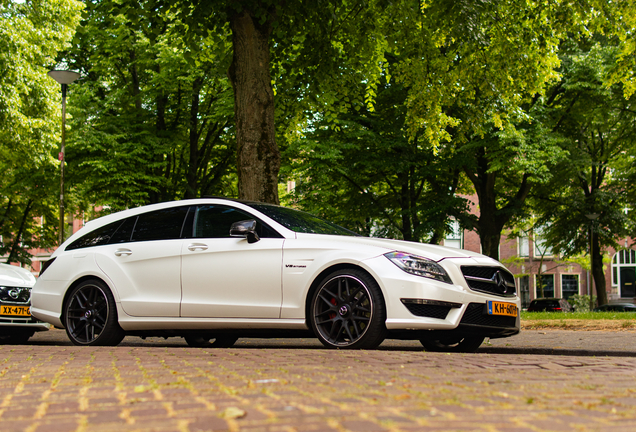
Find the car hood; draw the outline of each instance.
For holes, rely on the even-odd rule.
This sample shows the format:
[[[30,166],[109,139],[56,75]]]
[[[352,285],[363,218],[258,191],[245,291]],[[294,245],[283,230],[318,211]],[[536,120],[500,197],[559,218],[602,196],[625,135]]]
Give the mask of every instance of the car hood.
[[[33,275],[28,271],[22,268],[5,264],[0,264],[0,286],[25,287],[31,287],[35,284],[35,279]]]
[[[489,262],[494,265],[499,265],[498,261],[479,253],[466,250],[429,244],[399,240],[375,238],[364,237],[324,236],[336,240],[344,245],[368,246],[371,248],[378,248],[378,254],[381,254],[393,251],[403,252],[424,257],[438,262],[450,258],[472,258],[481,261]],[[309,238],[305,236],[323,236],[316,234],[302,234],[298,233],[296,238]]]

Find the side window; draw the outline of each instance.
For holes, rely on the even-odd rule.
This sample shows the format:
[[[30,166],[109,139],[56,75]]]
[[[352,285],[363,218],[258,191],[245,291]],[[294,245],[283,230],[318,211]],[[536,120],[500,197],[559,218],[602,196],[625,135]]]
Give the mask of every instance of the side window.
[[[98,246],[108,244],[111,239],[120,226],[125,222],[118,219],[118,221],[109,224],[92,231],[76,240],[68,246],[67,245],[66,250],[72,250],[95,246]]]
[[[260,237],[271,238],[280,238],[281,236],[268,226],[264,224],[252,215],[237,209],[226,206],[216,205],[204,205],[198,207],[195,216],[194,221],[193,238],[230,238],[229,230],[233,223],[240,221],[249,220],[253,219],[257,220],[257,232]]]
[[[120,225],[111,238],[108,243],[113,244],[129,242],[131,241],[131,237],[135,224],[137,220],[137,216],[133,216],[126,219]]]
[[[189,209],[188,205],[180,207],[169,208],[141,214],[137,218],[132,237],[132,242],[160,240],[177,239],[181,238],[181,234],[185,218]]]

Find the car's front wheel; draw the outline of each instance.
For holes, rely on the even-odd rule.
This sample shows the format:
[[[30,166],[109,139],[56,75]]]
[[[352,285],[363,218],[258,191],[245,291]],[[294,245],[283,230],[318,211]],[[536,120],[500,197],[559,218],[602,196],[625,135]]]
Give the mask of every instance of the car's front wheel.
[[[98,280],[88,280],[81,283],[72,290],[65,305],[64,320],[67,334],[72,343],[76,345],[105,346],[114,346],[120,343],[125,334],[118,323],[115,300],[108,287],[102,282]]]
[[[312,298],[310,310],[310,320],[313,331],[323,345],[329,348],[372,349],[381,344],[385,337],[387,332],[385,325],[386,317],[386,309],[381,291],[374,279],[364,272],[354,269],[347,269],[334,272],[323,279],[320,283]]]
[[[427,352],[455,352],[472,353],[476,352],[483,342],[485,338],[480,336],[470,336],[462,337],[456,336],[458,337],[451,337],[435,339],[421,339],[420,341]]]

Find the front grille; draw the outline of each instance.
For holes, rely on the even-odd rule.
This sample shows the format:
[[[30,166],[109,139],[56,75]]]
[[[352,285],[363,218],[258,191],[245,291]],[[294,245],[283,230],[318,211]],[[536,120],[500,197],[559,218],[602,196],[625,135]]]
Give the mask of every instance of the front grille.
[[[0,286],[0,302],[4,302],[14,304],[25,304],[29,303],[31,294],[31,288],[25,287],[20,287]]]
[[[448,313],[451,309],[451,307],[447,306],[434,305],[428,304],[404,303],[408,310],[414,315],[422,317],[426,317],[440,319],[446,319]]]
[[[501,327],[503,328],[516,326],[516,317],[507,316],[487,315],[486,303],[470,303],[467,308],[461,320],[460,324],[464,324],[494,327]]]
[[[514,277],[510,272],[500,267],[474,266],[462,266],[461,269],[465,279],[470,289],[500,296],[510,297],[516,295],[516,287]]]

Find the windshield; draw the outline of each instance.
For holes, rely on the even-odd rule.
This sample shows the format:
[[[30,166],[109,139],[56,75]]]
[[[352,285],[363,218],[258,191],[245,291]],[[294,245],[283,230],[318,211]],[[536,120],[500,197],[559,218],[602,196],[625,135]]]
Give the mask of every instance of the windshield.
[[[334,235],[358,236],[358,234],[305,212],[278,206],[258,203],[258,204],[249,203],[251,207],[261,212],[285,227],[295,232]]]

